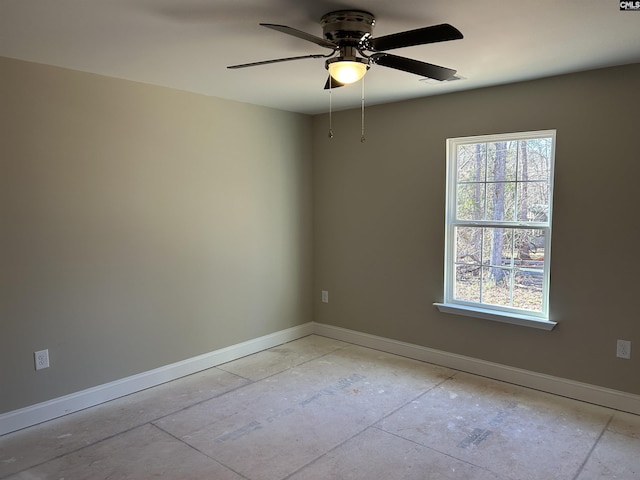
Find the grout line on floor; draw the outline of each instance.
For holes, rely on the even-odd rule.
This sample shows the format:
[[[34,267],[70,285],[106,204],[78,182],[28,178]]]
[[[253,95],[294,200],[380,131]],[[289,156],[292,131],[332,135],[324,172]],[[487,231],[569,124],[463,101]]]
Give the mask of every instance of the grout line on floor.
[[[353,345],[357,346],[356,344],[352,344],[339,340],[335,340],[346,344],[348,345],[342,346],[335,349],[304,361],[284,369],[285,370],[278,371],[257,380],[252,380],[242,376],[221,368],[221,366],[230,363],[240,359],[233,360],[212,368],[217,368],[225,372],[230,373],[239,377],[250,381],[255,383],[272,377],[280,374],[292,369],[297,368],[308,363],[319,359],[332,354],[340,350],[346,349]],[[277,348],[288,343],[294,342],[297,340],[292,340],[292,341],[281,344],[262,351],[256,353],[267,352],[273,348]],[[315,335],[316,334],[311,334],[307,336]],[[256,354],[246,355],[249,356]],[[300,338],[306,338],[305,336]],[[322,337],[325,338],[330,338],[328,337]]]
[[[606,431],[613,420],[615,413],[612,413],[608,421],[600,433],[590,449],[581,465],[578,468],[576,474],[573,478],[573,480],[577,480],[581,474],[585,466],[591,457],[592,454],[595,449]]]
[[[406,402],[389,413],[385,415],[380,418],[375,422],[370,425],[374,426],[397,412],[398,411],[408,405],[420,398],[449,381],[455,376],[455,374],[446,377],[439,382],[435,384],[429,388],[425,390]]]
[[[65,452],[53,457],[47,459],[41,462],[27,466],[27,467],[17,472],[1,477],[0,480],[11,477],[15,475],[20,475],[21,473],[31,469],[36,468],[48,463],[62,458],[71,455],[109,440],[121,435],[128,433],[138,428],[142,427],[151,423],[152,422],[145,422],[104,437],[90,443]]]
[[[485,471],[495,476],[499,476],[497,473],[487,468],[480,465],[475,464],[471,462],[455,456],[427,445],[422,444],[415,441],[392,432],[387,431],[378,426],[374,425],[370,428],[374,428],[386,434],[391,435],[402,440],[407,441],[413,444],[426,449],[433,451],[437,453],[445,456],[454,460]]]
[[[414,397],[402,404],[388,413],[376,419],[365,427],[315,458],[288,475],[282,478],[281,480],[287,480],[299,472],[315,463],[324,457],[330,454],[334,451],[340,448],[350,441],[370,428],[375,428],[383,432],[385,431],[375,426],[378,423],[392,415],[402,408],[403,408],[424,395],[441,385],[455,376],[455,374],[451,375],[418,394]]]
[[[45,464],[94,446],[100,443],[111,439],[117,436],[128,433],[136,429],[146,425],[151,425],[156,428],[160,428],[154,423],[164,418],[205,402],[252,384],[256,382],[234,374],[229,372],[225,372],[247,381],[247,383],[186,406],[139,424],[134,425],[129,428],[115,432],[109,435],[100,438],[90,443],[49,458],[41,462],[30,465],[15,473],[0,477],[1,480],[28,470],[39,467]],[[119,399],[114,399],[83,410],[65,415],[65,417],[70,417],[77,413],[84,412],[93,408],[100,407],[108,408],[109,403]],[[158,387],[160,385],[132,393],[122,398],[135,395],[141,392]],[[215,366],[205,370],[215,369]],[[181,379],[176,379],[175,382]],[[37,424],[32,427],[37,427]]]
[[[167,435],[184,445],[193,450],[199,453],[236,474],[242,478],[248,480],[252,480],[247,477],[231,467],[212,457],[206,453],[192,445],[184,441],[172,433],[164,429],[157,425],[153,424],[152,426]]]

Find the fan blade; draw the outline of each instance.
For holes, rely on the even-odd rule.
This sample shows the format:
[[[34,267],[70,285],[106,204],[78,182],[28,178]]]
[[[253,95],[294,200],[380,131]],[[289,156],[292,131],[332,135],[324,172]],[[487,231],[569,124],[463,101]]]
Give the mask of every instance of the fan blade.
[[[332,77],[331,78],[330,74],[325,84],[324,89],[326,90],[330,88],[332,89],[344,86],[345,85],[337,81]]]
[[[420,76],[427,77],[442,81],[447,80],[455,75],[456,70],[411,59],[394,55],[383,53],[379,53],[371,56],[375,63],[380,65],[415,74]]]
[[[326,58],[326,55],[320,54],[313,54],[309,55],[283,58],[263,61],[234,65],[226,67],[229,69],[236,69],[257,66],[275,63],[285,62],[290,61],[311,58]]]
[[[409,31],[402,32],[377,38],[373,38],[368,41],[375,51],[384,51],[404,47],[454,40],[463,38],[462,33],[457,29],[449,24],[442,24],[431,26]]]
[[[260,23],[260,25],[271,29],[309,41],[323,47],[328,48],[335,50],[338,49],[338,46],[332,42],[323,38],[315,36],[299,30],[287,26],[274,24]]]

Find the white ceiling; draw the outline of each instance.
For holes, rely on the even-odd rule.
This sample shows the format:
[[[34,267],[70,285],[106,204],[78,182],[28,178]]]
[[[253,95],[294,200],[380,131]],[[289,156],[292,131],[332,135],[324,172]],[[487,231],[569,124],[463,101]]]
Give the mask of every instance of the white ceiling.
[[[328,111],[328,94],[323,88],[326,78],[323,59],[310,59],[237,70],[226,69],[227,65],[329,51],[309,42],[259,26],[259,22],[282,24],[322,37],[319,17],[330,11],[349,8],[371,11],[376,17],[374,37],[441,23],[451,23],[466,37],[461,40],[393,50],[394,54],[454,68],[466,79],[436,84],[424,82],[414,75],[374,65],[366,76],[366,101],[369,105],[609,66],[640,62],[640,11],[620,11],[618,0],[367,0],[342,1],[322,0],[0,0],[0,56],[4,56],[168,87],[291,111],[314,114]],[[361,89],[357,85],[333,90],[333,109],[359,107]]]

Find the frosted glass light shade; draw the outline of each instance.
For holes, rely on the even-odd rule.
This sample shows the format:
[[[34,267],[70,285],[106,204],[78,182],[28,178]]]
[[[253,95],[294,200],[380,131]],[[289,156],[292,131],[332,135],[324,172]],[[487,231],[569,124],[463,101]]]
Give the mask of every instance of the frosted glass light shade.
[[[339,62],[328,63],[328,69],[330,74],[333,79],[342,84],[350,84],[356,82],[362,78],[366,73],[368,65],[367,64],[355,61],[337,61]]]

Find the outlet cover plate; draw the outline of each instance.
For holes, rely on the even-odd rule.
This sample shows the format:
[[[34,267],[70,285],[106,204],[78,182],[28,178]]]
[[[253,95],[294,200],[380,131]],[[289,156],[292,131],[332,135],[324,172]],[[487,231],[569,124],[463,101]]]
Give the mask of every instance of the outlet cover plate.
[[[631,359],[631,341],[627,340],[617,340],[617,351],[616,355],[618,358]]]
[[[49,367],[49,355],[48,348],[44,350],[34,352],[35,369],[38,370],[44,369]]]

